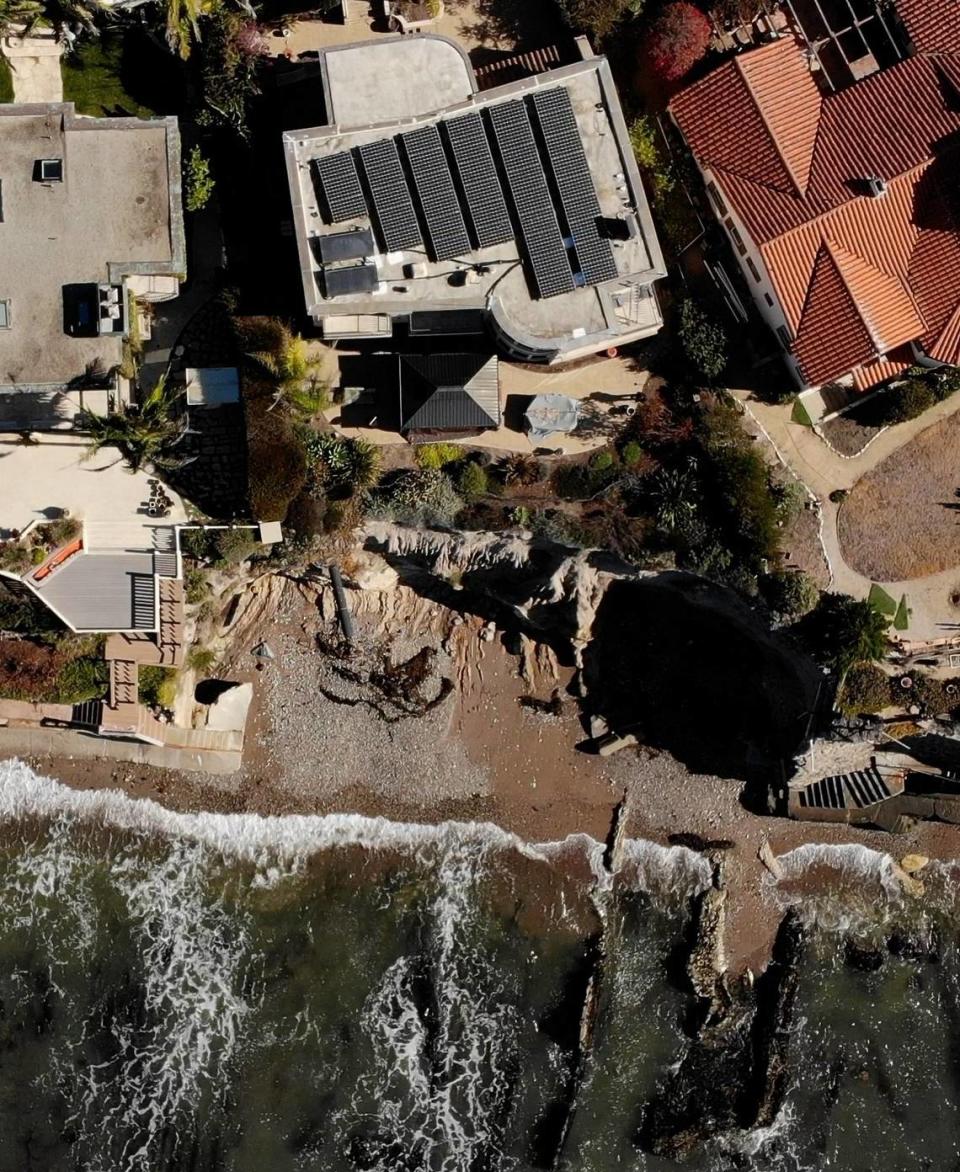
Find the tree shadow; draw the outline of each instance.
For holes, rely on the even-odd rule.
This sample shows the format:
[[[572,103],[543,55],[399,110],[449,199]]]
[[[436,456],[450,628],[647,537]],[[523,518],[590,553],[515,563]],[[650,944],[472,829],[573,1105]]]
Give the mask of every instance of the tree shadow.
[[[553,6],[540,0],[475,0],[473,7],[477,19],[470,23],[467,12],[463,12],[465,20],[461,27],[462,35],[488,45],[492,42],[505,42],[517,51],[541,47],[557,40],[569,40],[570,33]],[[448,8],[453,15],[460,12],[466,7],[461,0],[448,0]]]

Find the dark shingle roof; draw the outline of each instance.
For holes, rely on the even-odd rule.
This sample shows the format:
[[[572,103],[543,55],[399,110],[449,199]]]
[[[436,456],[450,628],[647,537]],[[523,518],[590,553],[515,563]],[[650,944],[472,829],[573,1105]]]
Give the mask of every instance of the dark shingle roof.
[[[400,431],[436,430],[467,431],[499,427],[501,419],[497,360],[495,356],[471,354],[437,354],[421,356],[403,355],[399,360]]]

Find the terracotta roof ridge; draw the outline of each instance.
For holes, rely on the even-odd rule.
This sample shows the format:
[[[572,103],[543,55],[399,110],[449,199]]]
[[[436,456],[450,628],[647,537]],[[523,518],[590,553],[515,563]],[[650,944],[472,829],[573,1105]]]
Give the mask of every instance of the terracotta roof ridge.
[[[823,241],[828,250],[842,282],[858,315],[877,350],[877,357],[881,356],[893,346],[902,343],[885,340],[880,334],[872,315],[870,306],[864,303],[851,283],[851,276],[847,269],[851,261],[856,263],[887,280],[895,282],[904,296],[909,302],[921,325],[924,320],[909,287],[898,274],[881,269],[859,253],[853,251],[835,239],[824,234]]]
[[[812,164],[816,149],[816,139],[807,170],[807,175],[804,180],[799,176],[782,148],[776,132],[767,115],[764,105],[760,100],[750,78],[749,72],[743,66],[743,62],[750,54],[734,58],[734,64],[765,128],[777,156],[787,173],[798,195],[805,196],[812,169]],[[821,115],[818,119],[816,138],[818,139],[822,117],[822,100],[821,103]]]

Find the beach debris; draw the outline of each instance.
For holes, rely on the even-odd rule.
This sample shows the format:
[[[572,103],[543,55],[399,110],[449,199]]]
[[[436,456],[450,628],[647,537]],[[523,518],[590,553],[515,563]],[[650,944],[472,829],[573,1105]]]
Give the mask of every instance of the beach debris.
[[[544,716],[557,717],[561,716],[563,711],[563,701],[559,687],[553,691],[550,698],[546,700],[530,695],[522,695],[518,700],[520,707]]]
[[[491,643],[494,639],[496,634],[496,624],[493,622],[487,622],[481,629],[479,635],[481,641]]]
[[[624,749],[638,744],[638,738],[632,733],[621,735],[611,732],[599,739],[597,747],[598,756],[608,757]]]
[[[261,641],[252,648],[251,653],[255,658],[264,661],[275,661],[276,655],[267,642]]]

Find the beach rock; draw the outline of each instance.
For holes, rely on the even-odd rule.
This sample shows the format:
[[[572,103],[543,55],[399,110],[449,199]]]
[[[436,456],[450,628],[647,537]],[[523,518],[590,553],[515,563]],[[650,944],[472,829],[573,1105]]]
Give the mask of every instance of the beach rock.
[[[398,572],[380,555],[370,550],[359,550],[352,557],[349,572],[344,575],[345,582],[349,587],[363,591],[390,592],[395,588],[399,580]]]
[[[920,854],[907,854],[900,859],[900,868],[909,875],[913,875],[921,870],[929,864],[930,860],[927,856]]]
[[[875,971],[882,967],[884,960],[883,952],[878,948],[862,945],[848,937],[844,943],[844,960],[848,966],[859,971],[870,972]]]

